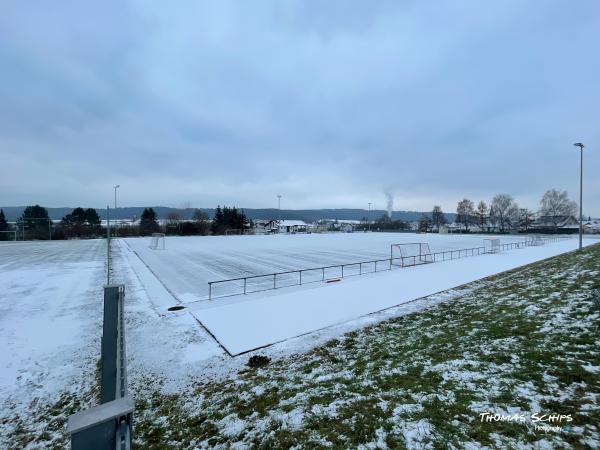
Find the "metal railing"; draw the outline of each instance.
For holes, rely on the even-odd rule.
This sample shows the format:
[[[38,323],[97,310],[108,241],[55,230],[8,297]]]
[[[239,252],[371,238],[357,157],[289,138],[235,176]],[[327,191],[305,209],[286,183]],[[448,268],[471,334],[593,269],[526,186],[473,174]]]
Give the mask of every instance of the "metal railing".
[[[425,255],[420,255],[388,258],[304,269],[277,272],[266,274],[246,276],[208,282],[208,299],[227,297],[271,290],[281,288],[335,280],[346,277],[362,275],[417,265],[457,259],[489,253],[484,246],[436,252]],[[572,238],[563,236],[537,239],[527,239],[520,241],[500,244],[500,251],[524,248],[530,246],[543,244]],[[214,287],[225,284],[233,284],[237,288],[235,292],[215,296]]]
[[[71,449],[76,450],[127,450],[131,449],[134,400],[127,392],[127,382],[124,316],[124,285],[112,285],[104,287],[104,303],[103,330],[101,350],[101,404],[69,416],[67,430],[71,436]]]

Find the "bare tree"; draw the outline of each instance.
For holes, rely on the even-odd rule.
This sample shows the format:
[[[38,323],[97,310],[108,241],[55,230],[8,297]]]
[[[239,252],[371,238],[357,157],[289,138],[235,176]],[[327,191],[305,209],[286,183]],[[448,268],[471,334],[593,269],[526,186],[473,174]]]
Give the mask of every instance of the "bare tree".
[[[457,215],[456,222],[460,224],[464,225],[466,231],[468,231],[470,226],[473,222],[474,210],[474,206],[472,201],[466,198],[458,202],[457,207]]]
[[[516,225],[518,221],[519,211],[518,206],[511,195],[507,194],[499,194],[493,197],[490,207],[491,212],[490,216],[493,217],[493,221],[499,225],[501,232],[504,232],[506,229]]]
[[[566,191],[559,191],[555,189],[550,189],[545,193],[540,202],[540,215],[551,223],[552,223],[555,232],[558,227],[559,223],[563,222],[571,216],[577,215],[577,203],[569,199]]]
[[[433,224],[436,228],[439,233],[440,227],[440,226],[445,225],[447,222],[445,215],[443,212],[441,207],[437,205],[436,204],[433,208],[432,213],[432,222]]]
[[[487,220],[489,211],[487,205],[484,201],[480,201],[477,206],[475,213],[476,222],[482,232],[484,230]]]
[[[524,231],[528,231],[534,221],[535,217],[535,213],[531,211],[526,208],[521,208],[519,211],[519,227]]]

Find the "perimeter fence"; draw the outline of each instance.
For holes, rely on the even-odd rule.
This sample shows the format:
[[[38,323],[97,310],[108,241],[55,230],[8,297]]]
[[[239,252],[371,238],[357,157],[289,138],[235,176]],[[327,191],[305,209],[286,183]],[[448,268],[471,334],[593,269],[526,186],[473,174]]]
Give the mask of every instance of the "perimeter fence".
[[[477,256],[487,252],[484,246],[476,247],[436,252],[429,254],[431,261],[423,262],[422,255],[395,257],[342,264],[330,265],[320,267],[277,272],[212,281],[208,282],[208,300],[219,298],[253,293],[320,282],[333,282],[346,277],[357,276],[411,266]],[[500,244],[500,251],[518,249],[571,239],[572,237],[559,236],[555,237],[536,237],[525,240]]]

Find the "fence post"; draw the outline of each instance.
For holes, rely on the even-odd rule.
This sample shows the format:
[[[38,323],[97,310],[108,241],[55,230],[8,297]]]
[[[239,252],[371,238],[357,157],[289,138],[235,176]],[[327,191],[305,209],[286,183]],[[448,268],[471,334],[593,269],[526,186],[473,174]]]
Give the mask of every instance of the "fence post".
[[[244,278],[244,294],[246,294],[247,278]]]
[[[209,302],[212,298],[212,282],[208,282],[209,286]]]
[[[273,289],[276,289],[276,275],[278,274],[274,273],[273,276]]]
[[[302,270],[300,270],[299,273],[299,277],[300,285],[302,285]]]
[[[344,265],[341,265],[341,278],[345,277],[344,276]]]

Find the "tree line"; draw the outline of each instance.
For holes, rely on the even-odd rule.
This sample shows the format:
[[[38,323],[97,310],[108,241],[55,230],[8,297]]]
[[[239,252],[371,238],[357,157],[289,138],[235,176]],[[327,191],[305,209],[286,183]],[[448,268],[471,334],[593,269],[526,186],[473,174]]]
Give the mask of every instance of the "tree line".
[[[475,227],[482,231],[494,231],[505,232],[512,230],[529,231],[536,219],[536,212],[519,206],[512,196],[508,194],[496,194],[488,205],[482,200],[475,207],[472,201],[466,198],[457,203],[457,223],[463,226],[465,231],[469,231],[471,227]],[[546,191],[540,201],[540,206],[537,212],[537,228],[546,228],[546,231],[557,231],[558,227],[577,214],[577,204],[569,198],[567,192],[551,189]]]
[[[241,232],[252,227],[252,221],[248,219],[243,210],[219,205],[212,220],[205,212],[199,209],[194,210],[191,220],[184,220],[175,213],[169,214],[163,226],[159,223],[157,215],[153,208],[144,208],[138,224],[124,224],[121,220],[114,229],[114,233],[119,236],[146,236],[158,232],[163,232],[169,235],[215,235],[226,234],[233,230]],[[58,223],[54,223],[50,220],[47,209],[37,204],[25,208],[14,228],[7,223],[4,212],[0,208],[0,232],[17,231],[20,239],[61,239],[102,237],[106,235],[106,227],[102,225],[96,209],[76,207]],[[457,203],[455,221],[465,233],[474,229],[481,232],[506,232],[512,230],[529,231],[536,220],[536,213],[526,208],[521,208],[510,194],[496,194],[488,205],[484,200],[476,203],[465,197]],[[577,213],[577,204],[569,198],[567,192],[554,189],[544,192],[537,215],[537,231],[542,226],[543,231],[556,232],[559,226]],[[402,220],[393,220],[385,214],[372,223],[364,216],[357,230],[398,231],[411,231],[412,227],[410,223]],[[439,205],[435,205],[430,213],[423,214],[417,225],[419,231],[438,231],[448,223],[446,216]],[[7,233],[0,233],[0,240],[14,239]]]

